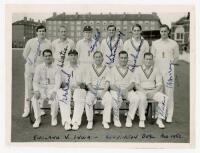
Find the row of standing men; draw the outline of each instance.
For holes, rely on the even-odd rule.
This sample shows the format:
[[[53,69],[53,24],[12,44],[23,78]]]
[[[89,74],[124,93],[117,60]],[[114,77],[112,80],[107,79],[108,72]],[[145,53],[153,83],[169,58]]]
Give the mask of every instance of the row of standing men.
[[[94,53],[100,51],[103,60],[102,63],[109,69],[111,68],[110,76],[116,76],[112,74],[120,74],[119,78],[121,77],[122,86],[129,85],[125,87],[120,87],[120,83],[120,79],[110,79],[110,89],[114,85],[113,89],[115,89],[116,93],[111,95],[110,97],[119,100],[119,98],[125,96],[130,103],[130,98],[137,102],[137,96],[128,96],[127,91],[131,90],[135,84],[131,82],[135,82],[132,76],[128,79],[128,82],[124,81],[128,73],[126,72],[132,73],[137,70],[141,73],[139,69],[143,71],[146,77],[146,83],[143,84],[145,88],[153,85],[149,79],[153,75],[151,68],[149,72],[145,72],[145,62],[144,54],[149,52],[149,47],[148,43],[141,35],[142,29],[140,25],[137,24],[132,27],[133,37],[123,44],[120,35],[116,35],[116,27],[112,25],[107,26],[108,36],[106,39],[102,40],[101,45],[99,45],[99,33],[95,34],[95,39],[92,38],[92,28],[89,26],[84,27],[83,32],[84,38],[77,42],[76,47],[74,47],[74,43],[71,39],[67,38],[66,29],[63,25],[59,30],[60,37],[51,43],[45,38],[46,28],[40,25],[37,29],[37,37],[28,41],[25,47],[23,54],[24,57],[27,62],[25,66],[25,101],[23,117],[27,117],[30,112],[30,106],[31,98],[34,102],[33,89],[36,91],[33,86],[33,79],[36,74],[36,66],[45,61],[44,52],[45,49],[51,49],[54,57],[54,64],[57,67],[70,67],[70,59],[76,61],[76,60],[66,55],[77,55],[77,62],[83,66],[82,70],[88,70],[92,67],[97,76],[95,86],[99,85],[98,81],[102,82],[98,76],[104,71],[98,71],[98,70],[93,62],[93,57],[95,59]],[[163,80],[164,92],[167,96],[155,96],[158,97],[164,97],[165,101],[167,101],[167,107],[166,122],[172,122],[174,103],[173,97],[174,83],[174,64],[177,62],[179,54],[178,44],[169,38],[169,27],[166,25],[162,25],[160,29],[161,38],[153,43],[151,49],[152,54],[145,56],[146,57],[150,57],[150,61],[154,59],[154,66],[150,65],[156,70]],[[75,102],[74,111],[74,115],[76,119],[70,123],[62,120],[62,124],[65,125],[65,129],[70,129],[70,124],[73,123],[73,129],[78,129],[81,122],[80,118],[82,110],[75,110],[76,106]],[[131,128],[134,115],[134,110],[129,104],[129,112],[132,111],[127,117],[126,126]],[[121,128],[121,124],[118,118],[118,111],[116,111],[112,101],[112,105],[114,112],[114,125]],[[88,97],[78,95],[82,92],[79,91],[77,95],[77,101],[85,104],[85,99],[80,97]],[[105,128],[109,127],[108,123],[110,122],[108,115],[106,119],[102,122]],[[144,121],[145,117],[140,117],[139,127],[145,127]],[[126,64],[126,57],[128,63],[124,66],[128,68],[128,71],[121,66],[120,65],[120,59]],[[87,128],[92,129],[92,124],[91,119],[89,119]],[[154,87],[160,87],[159,82],[160,82],[157,76],[154,81],[158,83]],[[157,120],[159,127],[163,128],[164,126],[161,120]],[[57,124],[55,117],[52,117],[52,126]],[[34,127],[39,127],[40,121],[34,123]],[[145,98],[149,94],[151,98],[155,98],[150,94],[145,92]],[[59,92],[52,97],[59,97]],[[73,70],[71,73],[66,73],[73,77]],[[120,107],[120,103],[116,103],[116,107]],[[47,79],[46,84],[50,82],[49,78]],[[147,107],[144,103],[143,110]],[[67,78],[64,82],[71,80]],[[79,104],[76,108],[81,108]],[[36,121],[40,117],[36,116]],[[78,53],[69,53],[73,51]],[[110,94],[107,94],[107,100]],[[74,102],[76,98],[73,95]],[[111,110],[103,108],[105,113],[105,110]],[[105,76],[102,80],[106,80]],[[118,81],[112,83],[113,80]],[[48,74],[48,73],[43,76],[43,78]],[[89,91],[94,90],[89,88]],[[142,114],[139,109],[139,114]],[[104,100],[102,97],[102,104]],[[67,103],[63,102],[61,105]],[[42,111],[39,116],[43,114]],[[122,54],[118,54],[122,51]],[[47,72],[43,70],[41,72]],[[82,82],[79,79],[78,82]],[[163,101],[160,98],[159,101]],[[76,50],[72,49],[76,48]],[[124,50],[124,54],[122,50]]]

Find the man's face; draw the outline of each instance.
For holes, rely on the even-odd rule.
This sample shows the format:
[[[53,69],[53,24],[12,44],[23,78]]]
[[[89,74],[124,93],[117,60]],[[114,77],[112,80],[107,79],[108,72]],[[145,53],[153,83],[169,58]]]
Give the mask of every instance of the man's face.
[[[51,53],[47,52],[45,52],[43,56],[45,64],[51,64],[53,61],[53,57]]]
[[[153,65],[153,59],[152,55],[146,55],[144,59],[144,65],[147,67],[149,67]]]
[[[86,40],[90,40],[92,37],[92,31],[84,31],[83,36],[84,34],[84,37]]]
[[[100,53],[96,53],[94,56],[94,60],[96,65],[101,65],[103,61],[103,58],[101,54]]]
[[[115,27],[109,27],[107,31],[108,31],[108,36],[110,37],[114,37],[116,32]]]
[[[45,38],[46,32],[44,28],[42,29],[38,29],[37,33],[36,31],[38,38],[43,38],[41,39]]]
[[[126,54],[120,54],[119,57],[119,65],[122,66],[126,66],[128,62],[128,55]]]
[[[59,32],[59,37],[62,39],[66,39],[67,35],[67,33],[66,28],[62,27],[60,27]]]
[[[162,27],[160,30],[160,32],[161,38],[165,38],[163,39],[168,38],[169,32],[168,28],[166,27]]]
[[[78,57],[78,55],[74,54],[69,54],[68,56],[70,63],[77,63]]]
[[[141,32],[142,32],[139,27],[135,27],[132,29],[133,37],[140,37],[141,36]]]

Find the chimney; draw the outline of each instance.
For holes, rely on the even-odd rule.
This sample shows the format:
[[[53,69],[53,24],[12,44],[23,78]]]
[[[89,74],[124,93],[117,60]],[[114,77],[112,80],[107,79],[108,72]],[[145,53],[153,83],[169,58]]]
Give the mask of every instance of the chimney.
[[[38,20],[38,23],[40,23],[40,20]]]
[[[75,14],[75,15],[77,19],[79,15],[77,11]]]
[[[55,12],[53,12],[53,17],[56,17],[57,13]]]
[[[24,21],[27,21],[27,17],[24,17]]]

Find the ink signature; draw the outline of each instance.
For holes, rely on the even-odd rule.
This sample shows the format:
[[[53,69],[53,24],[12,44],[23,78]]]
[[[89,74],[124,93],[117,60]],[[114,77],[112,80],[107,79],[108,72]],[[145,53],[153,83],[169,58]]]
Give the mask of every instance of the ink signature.
[[[65,66],[64,65],[65,56],[68,48],[68,46],[67,46],[63,49],[65,50],[62,50],[59,52],[60,56],[60,60],[58,60],[58,64],[57,65],[61,67]]]
[[[121,36],[125,36],[124,35],[123,33],[119,31],[119,32],[116,43],[115,44],[113,48],[111,47],[113,46],[109,46],[109,48],[111,52],[112,53],[108,56],[109,55],[106,55],[109,60],[109,62],[106,62],[106,64],[111,65],[113,62],[114,64],[116,53],[116,52],[119,42],[121,38]],[[114,48],[114,52],[113,50]]]
[[[64,85],[65,86],[61,89],[65,92],[64,93],[62,96],[62,99],[58,100],[65,103],[67,103],[68,95],[69,90],[70,82],[71,75],[66,72],[63,70],[60,71],[66,76],[64,83],[63,81]]]
[[[163,100],[161,103],[159,101],[158,108],[158,114],[162,116],[160,117],[163,119],[165,119],[166,115],[167,103],[166,97],[164,95]]]
[[[166,83],[166,87],[171,88],[173,88],[174,81],[173,74],[173,63],[170,61],[168,73],[169,77]]]
[[[89,54],[93,52],[95,47],[97,47],[97,44],[100,39],[101,35],[98,29],[95,30],[97,31],[95,35],[95,39],[94,43],[90,46],[90,50],[89,51],[88,50]]]

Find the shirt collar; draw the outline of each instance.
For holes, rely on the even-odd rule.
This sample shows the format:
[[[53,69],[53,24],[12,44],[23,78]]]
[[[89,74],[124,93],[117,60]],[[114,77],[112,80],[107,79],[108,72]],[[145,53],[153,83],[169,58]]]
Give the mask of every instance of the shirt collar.
[[[147,68],[143,63],[142,67],[145,71]],[[148,69],[149,70],[153,68],[153,65]]]

